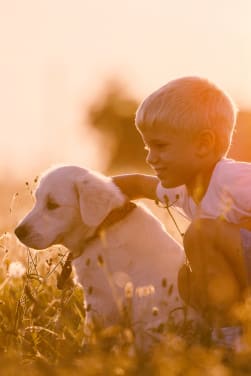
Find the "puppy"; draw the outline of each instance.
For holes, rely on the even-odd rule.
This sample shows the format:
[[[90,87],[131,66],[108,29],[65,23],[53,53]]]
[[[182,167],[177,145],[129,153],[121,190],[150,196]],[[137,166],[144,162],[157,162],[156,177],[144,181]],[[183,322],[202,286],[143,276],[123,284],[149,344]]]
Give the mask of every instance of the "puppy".
[[[118,325],[127,317],[134,332],[137,346],[146,349],[158,338],[160,330],[168,321],[181,326],[186,318],[193,319],[197,316],[191,309],[185,310],[184,303],[178,293],[177,282],[178,270],[184,262],[184,250],[165,230],[159,220],[143,207],[134,205],[128,201],[111,179],[95,172],[75,166],[63,166],[48,171],[42,177],[35,193],[36,201],[33,208],[18,225],[15,232],[22,243],[29,247],[40,250],[56,244],[62,244],[70,250],[78,281],[84,288],[87,328],[94,324],[99,327]]]

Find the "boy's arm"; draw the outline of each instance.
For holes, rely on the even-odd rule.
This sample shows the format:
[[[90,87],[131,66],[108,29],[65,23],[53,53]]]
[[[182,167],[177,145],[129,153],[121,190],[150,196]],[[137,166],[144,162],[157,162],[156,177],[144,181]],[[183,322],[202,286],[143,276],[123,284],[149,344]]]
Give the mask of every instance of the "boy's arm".
[[[154,200],[156,199],[156,189],[159,182],[158,177],[151,175],[147,175],[135,173],[136,174],[128,174],[112,176],[113,181],[128,198],[132,200],[142,198],[146,198]]]

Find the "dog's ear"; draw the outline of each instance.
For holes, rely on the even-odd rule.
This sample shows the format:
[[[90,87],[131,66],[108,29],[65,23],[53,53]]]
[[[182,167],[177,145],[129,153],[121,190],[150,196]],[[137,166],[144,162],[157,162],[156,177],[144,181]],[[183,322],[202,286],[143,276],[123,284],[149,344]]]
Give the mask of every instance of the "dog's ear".
[[[78,194],[79,204],[82,221],[89,226],[97,227],[102,222],[112,209],[123,204],[123,196],[119,190],[120,189],[116,189],[110,179],[93,175],[88,175],[76,181],[76,186]]]

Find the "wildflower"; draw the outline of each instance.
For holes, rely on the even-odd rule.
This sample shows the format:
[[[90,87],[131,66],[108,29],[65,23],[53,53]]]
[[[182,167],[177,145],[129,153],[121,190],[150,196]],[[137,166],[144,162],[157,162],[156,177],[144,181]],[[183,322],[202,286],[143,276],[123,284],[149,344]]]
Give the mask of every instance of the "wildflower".
[[[152,312],[153,316],[157,316],[159,314],[159,310],[158,307],[154,306],[153,308],[152,306]]]
[[[168,290],[168,296],[170,296],[173,292],[173,284],[171,284]]]
[[[146,286],[141,286],[136,288],[136,295],[141,298],[141,297],[145,297],[151,295],[153,295],[155,293],[155,289],[153,285],[144,285]]]
[[[93,286],[89,286],[87,291],[89,295],[92,295],[93,291]]]
[[[128,328],[125,328],[123,332],[124,338],[127,344],[128,343],[133,343],[134,337],[132,330]]]
[[[104,262],[104,260],[102,256],[103,255],[98,255],[98,258],[97,256],[99,266],[103,266]]]
[[[25,266],[20,262],[18,261],[14,262],[9,263],[8,272],[9,277],[18,278],[22,277],[25,274],[26,270]]]
[[[105,248],[107,248],[107,243],[106,232],[103,228],[99,233],[100,238],[103,246]]]
[[[168,279],[164,278],[162,280],[162,286],[163,288],[167,287],[167,280]]]
[[[132,282],[127,282],[124,288],[125,296],[125,297],[129,299],[133,297],[133,292],[134,288]]]
[[[0,240],[6,240],[4,239],[9,240],[11,239],[11,234],[8,232],[4,232],[4,233],[0,235]]]

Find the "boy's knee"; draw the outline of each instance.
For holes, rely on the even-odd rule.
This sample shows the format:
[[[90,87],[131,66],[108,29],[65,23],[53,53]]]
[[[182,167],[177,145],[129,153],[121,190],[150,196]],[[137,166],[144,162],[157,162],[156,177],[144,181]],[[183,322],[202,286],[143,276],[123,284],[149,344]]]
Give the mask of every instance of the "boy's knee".
[[[202,251],[201,247],[205,244],[209,245],[214,241],[215,237],[215,229],[216,225],[215,220],[207,219],[199,219],[192,222],[185,233],[183,240],[184,247],[187,257],[193,256],[194,252],[198,253],[198,247]]]
[[[203,314],[209,310],[215,310],[218,312],[226,312],[232,308],[236,302],[241,300],[239,286],[235,279],[230,275],[225,274],[223,275],[218,275],[208,281],[207,285],[195,283],[193,279],[193,274],[186,265],[183,265],[180,270],[178,276],[178,288],[181,297],[187,305],[192,307]]]
[[[209,304],[212,308],[226,310],[228,309],[241,299],[239,286],[236,280],[230,275],[220,275],[216,276],[209,281],[207,288],[207,293]]]
[[[180,269],[178,275],[178,287],[179,293],[184,302],[189,306],[190,306],[198,310],[200,309],[199,305],[198,296],[198,287],[195,288],[192,277],[192,274],[189,268],[185,263]]]
[[[210,237],[214,234],[217,224],[216,225],[216,220],[210,219],[197,219],[192,222],[185,233],[184,238],[184,245],[188,245],[192,244],[200,239],[202,239]]]
[[[205,218],[195,220],[191,223],[186,232],[183,239],[183,243],[186,254],[188,258],[195,255],[199,251],[205,250],[208,252],[217,250],[222,249],[223,252],[226,245],[226,241],[229,249],[233,244],[235,248],[240,248],[241,244],[239,229],[237,225],[230,223],[218,218],[216,219],[203,219]]]

